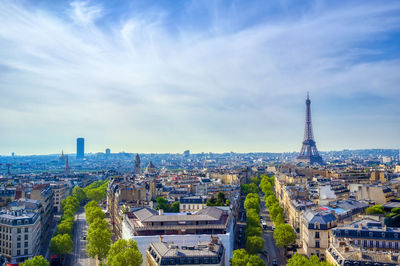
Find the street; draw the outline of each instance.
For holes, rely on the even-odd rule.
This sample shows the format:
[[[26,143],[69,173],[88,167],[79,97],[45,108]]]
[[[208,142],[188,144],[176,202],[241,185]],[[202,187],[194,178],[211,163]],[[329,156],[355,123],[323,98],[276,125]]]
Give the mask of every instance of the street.
[[[83,236],[87,234],[88,225],[86,219],[85,212],[82,206],[78,211],[75,216],[75,227],[73,240],[74,246],[73,252],[71,256],[70,255],[66,265],[96,266],[96,262],[95,259],[89,258],[86,252],[86,240],[83,239]]]
[[[273,259],[276,259],[278,265],[286,265],[286,261],[284,256],[283,254],[283,250],[275,246],[275,241],[273,237],[273,231],[272,229],[273,223],[270,218],[268,210],[265,206],[265,202],[262,194],[260,197],[261,202],[260,205],[260,214],[267,223],[267,229],[263,229],[262,232],[263,232],[262,237],[263,238],[265,242],[264,248],[268,253],[268,257],[270,258],[266,258],[263,254],[261,257],[267,265],[272,265]]]

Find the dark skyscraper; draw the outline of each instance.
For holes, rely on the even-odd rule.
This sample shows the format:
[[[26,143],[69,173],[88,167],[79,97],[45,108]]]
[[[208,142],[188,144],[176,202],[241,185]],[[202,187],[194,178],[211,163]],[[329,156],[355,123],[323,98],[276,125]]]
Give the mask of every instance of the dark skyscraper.
[[[318,164],[323,164],[323,162],[322,158],[319,154],[316,146],[316,142],[314,141],[312,125],[311,118],[311,111],[310,107],[311,101],[310,101],[308,93],[307,92],[306,107],[306,118],[304,138],[299,156],[297,158],[297,163],[313,164],[317,163]]]
[[[77,138],[77,147],[76,158],[79,159],[83,159],[84,157],[84,138]]]

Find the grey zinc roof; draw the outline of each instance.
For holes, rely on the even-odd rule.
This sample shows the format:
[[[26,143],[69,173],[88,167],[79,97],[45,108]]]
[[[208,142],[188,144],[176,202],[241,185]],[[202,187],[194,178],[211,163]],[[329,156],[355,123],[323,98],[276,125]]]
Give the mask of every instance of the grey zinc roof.
[[[196,245],[194,249],[182,249],[182,247],[175,248],[171,248],[169,244],[170,243],[160,242],[153,242],[151,244],[156,251],[158,252],[161,257],[166,258],[173,258],[178,256],[180,257],[184,256],[185,257],[210,257],[217,256],[218,254],[219,246],[221,245],[217,245],[217,248],[214,250],[210,250],[208,247],[209,242],[199,242],[197,246]]]
[[[157,215],[157,211],[154,210],[149,208],[143,208],[139,210],[134,212],[134,214],[137,218],[138,219],[142,221],[154,215]]]
[[[224,211],[216,207],[207,207],[191,215],[183,214],[167,214],[159,215],[158,212],[148,208],[144,208],[138,211],[134,212],[135,216],[142,222],[170,222],[175,221],[179,222],[188,221],[219,221]]]
[[[328,212],[320,212],[310,211],[306,211],[304,215],[305,219],[310,223],[314,224],[315,223],[323,224],[327,224],[336,220],[336,218],[332,213]]]

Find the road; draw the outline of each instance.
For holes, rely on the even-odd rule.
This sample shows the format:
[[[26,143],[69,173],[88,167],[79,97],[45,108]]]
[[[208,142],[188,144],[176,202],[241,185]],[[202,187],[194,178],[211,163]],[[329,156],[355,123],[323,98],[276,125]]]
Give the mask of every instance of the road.
[[[266,220],[267,224],[267,229],[264,229],[263,232],[262,238],[263,238],[265,242],[264,249],[268,252],[269,258],[266,258],[263,254],[261,257],[267,265],[272,265],[273,258],[277,260],[278,265],[286,265],[286,261],[284,256],[283,253],[284,251],[275,245],[275,241],[273,237],[273,231],[272,229],[273,223],[270,218],[268,210],[265,206],[264,198],[261,194],[260,196],[260,201],[261,199],[260,208],[260,215]]]
[[[86,252],[86,240],[83,239],[83,235],[87,235],[88,223],[87,225],[85,213],[83,207],[81,207],[75,216],[75,225],[73,241],[74,243],[74,248],[73,252],[68,261],[65,265],[96,266],[96,262],[95,259],[89,258]]]

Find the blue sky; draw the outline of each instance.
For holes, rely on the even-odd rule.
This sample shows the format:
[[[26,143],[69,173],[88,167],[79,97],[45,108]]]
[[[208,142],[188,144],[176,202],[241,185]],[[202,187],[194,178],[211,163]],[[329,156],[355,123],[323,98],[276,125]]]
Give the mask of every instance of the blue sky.
[[[37,154],[56,153],[60,151],[75,152],[75,137],[86,137],[86,151],[98,152],[110,147],[113,152],[181,152],[186,149],[196,152],[251,152],[266,152],[299,151],[304,131],[304,103],[306,92],[310,90],[315,137],[319,150],[329,150],[361,148],[400,148],[400,1],[111,1],[0,1],[0,154]]]

